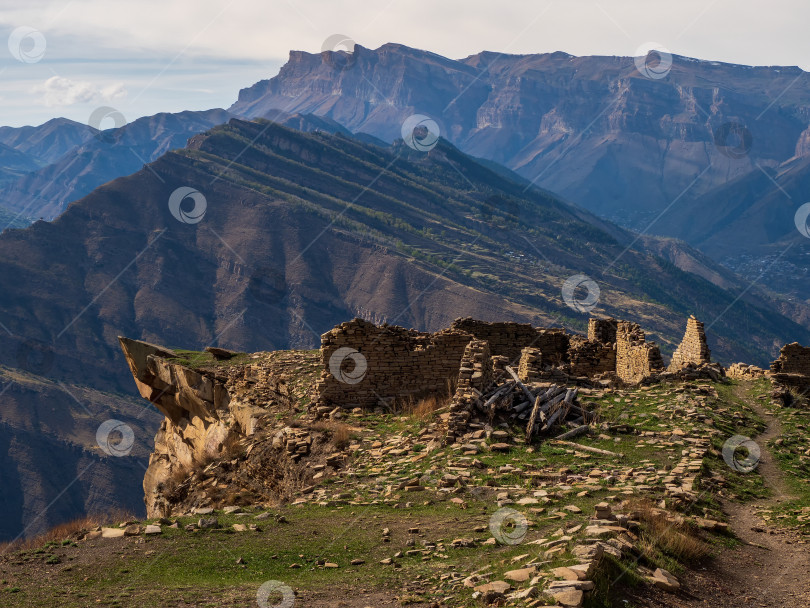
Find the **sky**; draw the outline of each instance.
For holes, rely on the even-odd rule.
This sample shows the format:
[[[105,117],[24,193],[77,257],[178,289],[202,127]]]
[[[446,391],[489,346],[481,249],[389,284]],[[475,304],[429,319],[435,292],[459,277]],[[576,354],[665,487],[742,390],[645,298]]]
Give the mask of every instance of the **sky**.
[[[240,89],[275,75],[292,49],[319,53],[325,40],[338,33],[370,49],[393,41],[458,59],[484,50],[508,53],[535,53],[563,51],[576,55],[635,55],[652,44],[677,54],[709,60],[755,65],[791,65],[810,70],[810,38],[806,34],[810,5],[806,0],[779,0],[771,4],[756,0],[684,0],[661,2],[657,0],[462,0],[377,0],[2,0],[0,7],[0,125],[36,125],[61,115],[86,124],[97,107],[110,106],[128,121],[163,111],[198,110],[232,105]]]

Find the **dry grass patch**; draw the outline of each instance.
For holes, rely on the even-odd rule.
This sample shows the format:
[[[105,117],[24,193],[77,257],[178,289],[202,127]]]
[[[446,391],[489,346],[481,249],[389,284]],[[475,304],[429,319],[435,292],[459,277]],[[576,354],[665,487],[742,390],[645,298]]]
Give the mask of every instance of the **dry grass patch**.
[[[632,518],[642,523],[641,544],[641,549],[647,555],[653,554],[657,551],[669,556],[679,561],[690,562],[699,560],[708,556],[710,552],[708,545],[697,536],[696,530],[681,517],[658,508],[649,500],[638,500],[631,505]]]

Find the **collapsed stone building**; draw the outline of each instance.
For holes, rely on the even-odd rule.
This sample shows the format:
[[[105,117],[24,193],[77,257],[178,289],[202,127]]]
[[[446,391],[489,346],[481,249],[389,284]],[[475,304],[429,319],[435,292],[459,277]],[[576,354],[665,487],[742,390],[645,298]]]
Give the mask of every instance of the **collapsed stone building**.
[[[779,358],[770,365],[770,375],[774,383],[772,394],[772,398],[786,406],[804,405],[810,402],[810,347],[806,347],[796,343],[786,344],[781,350]]]
[[[717,379],[724,373],[720,366],[712,364],[702,325],[693,317],[688,320],[685,337],[668,369],[665,365],[658,346],[647,339],[639,324],[613,319],[590,319],[587,336],[569,334],[562,328],[542,328],[515,322],[487,322],[468,318],[456,319],[449,328],[435,333],[425,333],[393,326],[379,326],[359,318],[337,326],[322,336],[321,353],[322,373],[318,388],[319,401],[322,406],[368,407],[442,392],[455,395],[453,401],[464,402],[476,398],[507,365],[514,368],[522,382],[562,382],[587,385],[632,385],[689,374]]]

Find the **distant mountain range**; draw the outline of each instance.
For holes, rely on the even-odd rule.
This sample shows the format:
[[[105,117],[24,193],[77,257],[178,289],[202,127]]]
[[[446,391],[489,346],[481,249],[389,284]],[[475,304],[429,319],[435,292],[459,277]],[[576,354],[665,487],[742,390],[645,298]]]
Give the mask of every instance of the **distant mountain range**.
[[[354,132],[364,132],[390,142],[399,136],[403,120],[417,112],[437,122],[444,137],[469,154],[502,163],[533,182],[625,227],[683,239],[752,280],[758,281],[801,301],[810,301],[808,274],[810,243],[794,229],[793,214],[809,198],[797,177],[804,169],[810,148],[810,75],[795,67],[753,67],[673,57],[671,69],[663,78],[647,79],[631,57],[576,57],[566,54],[510,55],[485,52],[456,61],[393,43],[371,50],[358,45],[350,56],[342,51],[316,54],[294,51],[277,76],[242,90],[230,113],[256,118],[276,109],[329,117]]]
[[[108,181],[133,172],[166,151],[184,146],[187,138],[226,121],[229,116],[255,117],[306,116],[308,128],[350,132],[388,142],[400,137],[404,120],[417,112],[437,122],[443,136],[466,153],[504,165],[534,183],[626,228],[682,239],[750,280],[787,296],[786,311],[810,300],[809,243],[793,228],[792,215],[805,200],[800,188],[786,197],[810,150],[810,75],[795,67],[753,67],[675,57],[664,77],[649,78],[639,71],[636,57],[576,57],[563,53],[516,55],[483,52],[457,61],[394,43],[373,50],[357,45],[353,54],[329,51],[313,54],[294,50],[277,76],[244,89],[231,109],[158,115],[137,120],[98,140],[94,128],[58,118],[38,127],[0,128],[0,181],[0,206],[13,217],[53,219],[70,203]],[[329,122],[315,128],[313,114]],[[792,317],[804,321],[805,311]]]

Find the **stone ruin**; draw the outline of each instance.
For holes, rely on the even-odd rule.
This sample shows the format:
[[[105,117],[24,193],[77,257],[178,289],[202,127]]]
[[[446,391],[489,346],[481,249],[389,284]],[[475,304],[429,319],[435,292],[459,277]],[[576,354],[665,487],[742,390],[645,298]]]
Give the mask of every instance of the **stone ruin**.
[[[789,406],[795,405],[797,401],[806,403],[810,394],[810,347],[806,347],[796,343],[786,344],[781,350],[779,358],[770,365],[770,374],[775,383],[772,397],[784,405]]]
[[[687,322],[686,332],[682,341],[674,353],[669,368],[670,371],[676,371],[691,364],[698,366],[711,363],[710,351],[707,345],[703,322],[698,321],[692,314]]]
[[[486,322],[468,318],[457,319],[447,328],[434,334],[388,325],[379,326],[359,318],[339,325],[322,336],[321,354],[322,370],[318,391],[320,408],[391,406],[394,402],[438,394],[453,395],[458,411],[465,409],[461,405],[478,398],[493,376],[511,365],[522,382],[547,382],[609,386],[620,384],[633,385],[666,379],[719,378],[725,374],[719,364],[712,364],[702,324],[692,316],[687,323],[686,333],[669,368],[665,367],[658,345],[647,340],[639,324],[613,319],[590,319],[587,337],[569,334],[563,328],[540,328],[517,322]]]

